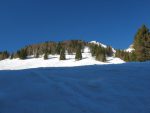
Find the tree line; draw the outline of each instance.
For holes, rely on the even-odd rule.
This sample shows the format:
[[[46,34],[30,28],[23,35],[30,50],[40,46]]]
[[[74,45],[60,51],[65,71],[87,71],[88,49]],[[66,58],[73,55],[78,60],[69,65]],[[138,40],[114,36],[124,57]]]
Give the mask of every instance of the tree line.
[[[2,51],[4,52],[0,52],[0,60],[3,60],[9,58],[10,55],[8,51]]]
[[[13,59],[14,58],[18,58],[23,59],[21,60],[27,59],[28,56],[34,56],[34,58],[38,58],[44,55],[43,58],[46,60],[50,54],[55,55],[55,54],[60,55],[60,60],[66,60],[66,54],[73,55],[71,54],[75,54],[75,59],[77,60],[81,60],[82,58],[82,53],[84,49],[85,46],[89,47],[91,51],[92,56],[95,57],[96,60],[105,62],[107,56],[112,56],[113,54],[112,48],[109,46],[106,48],[102,47],[99,45],[94,44],[90,43],[80,40],[67,40],[69,41],[55,42],[51,42],[53,41],[48,42],[48,41],[43,43],[30,45],[23,48],[14,53],[11,54],[6,51],[0,53],[0,60],[5,60],[3,59],[9,58]]]

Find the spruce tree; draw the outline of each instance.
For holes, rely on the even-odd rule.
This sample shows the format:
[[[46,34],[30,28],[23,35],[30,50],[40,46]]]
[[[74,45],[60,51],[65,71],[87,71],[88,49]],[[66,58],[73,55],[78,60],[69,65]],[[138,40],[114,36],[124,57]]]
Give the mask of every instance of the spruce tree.
[[[130,53],[126,52],[124,54],[124,61],[129,62],[130,60],[129,54]]]
[[[129,54],[130,60],[131,61],[136,61],[137,58],[136,57],[135,51],[134,51]]]
[[[99,61],[105,62],[106,60],[106,54],[105,49],[99,46],[96,50],[96,55],[95,59]]]
[[[0,60],[3,60],[9,58],[9,53],[6,51],[2,52],[0,52]]]
[[[134,42],[134,47],[137,60],[138,61],[144,61],[148,60],[148,59],[150,56],[149,51],[149,47],[148,49],[145,45],[148,39],[149,37],[150,39],[149,34],[149,30],[144,24],[138,31],[135,37]]]
[[[62,47],[60,41],[57,45],[56,49],[56,53],[59,54],[60,54]]]
[[[27,58],[27,53],[26,49],[21,49],[21,50],[17,52],[19,58],[23,60]]]
[[[97,54],[96,56],[96,60],[104,62],[106,62],[106,56],[103,52],[103,54]]]
[[[78,60],[82,60],[82,58],[81,47],[78,47],[76,51],[76,54],[75,59]]]
[[[96,56],[96,50],[98,47],[98,45],[92,44],[91,43],[90,48],[92,56]]]
[[[48,58],[48,53],[46,51],[44,55],[44,60],[47,60]]]
[[[65,51],[65,49],[63,48],[60,53],[60,60],[66,60]]]
[[[114,54],[113,53],[112,47],[108,46],[106,49],[106,55],[110,57]]]

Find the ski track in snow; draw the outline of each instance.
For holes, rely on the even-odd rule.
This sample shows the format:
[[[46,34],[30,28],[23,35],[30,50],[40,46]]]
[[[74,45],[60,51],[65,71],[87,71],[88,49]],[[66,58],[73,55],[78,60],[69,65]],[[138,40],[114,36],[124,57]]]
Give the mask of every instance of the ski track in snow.
[[[150,76],[149,72],[150,66],[150,61],[145,63],[130,63],[114,65],[104,65],[76,67],[63,67],[43,68],[20,70],[10,70],[0,71],[0,113],[150,113]]]

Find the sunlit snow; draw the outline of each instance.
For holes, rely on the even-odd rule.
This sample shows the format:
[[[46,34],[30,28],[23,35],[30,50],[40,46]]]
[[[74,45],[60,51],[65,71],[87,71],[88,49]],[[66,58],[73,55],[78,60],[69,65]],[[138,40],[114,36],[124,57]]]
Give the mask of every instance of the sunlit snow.
[[[0,70],[12,70],[27,69],[31,68],[46,67],[71,67],[78,66],[95,65],[100,65],[104,64],[102,65],[109,64],[116,64],[125,63],[124,61],[119,58],[112,57],[108,57],[107,60],[107,62],[104,62],[96,61],[94,57],[91,56],[90,49],[87,47],[86,46],[82,54],[83,59],[79,61],[76,61],[75,58],[75,54],[71,55],[66,55],[66,60],[60,61],[59,59],[59,55],[49,55],[49,59],[48,60],[44,60],[43,57],[39,58],[34,58],[30,57],[27,59],[26,60],[14,59],[13,60],[9,59],[4,60],[0,61]]]

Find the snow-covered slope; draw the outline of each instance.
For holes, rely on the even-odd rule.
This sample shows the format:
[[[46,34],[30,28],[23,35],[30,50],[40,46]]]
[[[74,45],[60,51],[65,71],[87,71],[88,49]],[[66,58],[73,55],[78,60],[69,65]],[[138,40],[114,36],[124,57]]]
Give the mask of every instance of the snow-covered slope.
[[[133,47],[133,44],[129,46],[130,47],[125,50],[127,52],[131,52],[135,50]]]
[[[150,68],[150,62],[146,63],[130,63],[118,65],[91,66],[80,67],[62,68],[45,68],[33,69],[14,71],[0,71],[0,113],[150,113],[150,76],[149,72]]]
[[[118,58],[111,57],[107,58],[108,60],[108,62],[103,63],[105,62],[96,61],[92,56],[91,58],[91,53],[83,53],[82,56],[83,54],[83,59],[79,61],[75,61],[75,55],[66,55],[67,60],[60,61],[59,59],[59,55],[49,55],[49,59],[47,60],[42,59],[44,58],[34,58],[25,60],[15,59],[12,60],[8,59],[1,61],[0,62],[0,70],[10,70],[27,69],[31,68],[46,67],[70,67],[79,66],[92,65],[113,64],[117,64],[124,63],[124,61]]]
[[[88,42],[90,43],[99,45],[105,48],[107,48],[107,46],[106,45],[96,41],[90,41],[92,42]]]
[[[25,60],[16,59],[10,60],[12,59],[8,59],[0,61],[0,70],[12,70],[27,69],[31,68],[48,67],[71,67],[78,66],[93,65],[116,64],[125,63],[124,61],[119,58],[112,57],[108,57],[107,60],[107,62],[104,62],[96,61],[94,57],[92,57],[90,51],[89,47],[85,47],[82,54],[83,59],[79,61],[76,61],[75,58],[75,54],[73,55],[68,55],[67,53],[66,58],[66,60],[60,61],[59,59],[59,55],[49,55],[49,59],[48,60],[44,60],[43,57],[39,58],[32,58],[28,57],[30,58]],[[104,47],[108,47],[105,45],[97,42],[91,41],[93,42],[89,42],[92,43],[99,44],[103,46]]]

